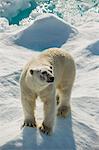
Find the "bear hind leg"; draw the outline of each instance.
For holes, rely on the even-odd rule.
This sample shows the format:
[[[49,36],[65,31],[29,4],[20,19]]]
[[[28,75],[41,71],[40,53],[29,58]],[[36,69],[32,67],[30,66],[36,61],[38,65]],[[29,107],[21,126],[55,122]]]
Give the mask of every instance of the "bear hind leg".
[[[60,89],[59,93],[59,97],[60,103],[58,109],[57,115],[61,117],[66,117],[69,113],[71,109],[70,108],[70,101],[71,91],[71,87],[69,88],[69,87],[64,89]]]

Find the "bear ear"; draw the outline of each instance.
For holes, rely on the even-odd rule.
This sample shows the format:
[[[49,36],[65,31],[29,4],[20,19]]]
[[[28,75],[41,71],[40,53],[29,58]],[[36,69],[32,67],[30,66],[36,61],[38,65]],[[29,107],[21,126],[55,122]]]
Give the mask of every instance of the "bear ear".
[[[33,75],[33,71],[34,70],[30,69],[30,74]]]

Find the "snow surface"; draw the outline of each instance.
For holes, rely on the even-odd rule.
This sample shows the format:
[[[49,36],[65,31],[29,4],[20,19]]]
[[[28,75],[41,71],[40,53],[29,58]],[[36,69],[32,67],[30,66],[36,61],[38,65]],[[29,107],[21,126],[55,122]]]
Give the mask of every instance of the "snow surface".
[[[99,150],[99,22],[93,19],[93,23],[90,21],[78,27],[74,27],[70,25],[64,21],[55,16],[47,14],[48,15],[43,15],[35,19],[33,23],[26,27],[8,26],[8,23],[6,30],[2,25],[2,29],[0,35],[0,150],[64,150]],[[39,51],[51,46],[63,47],[73,55],[76,62],[77,68],[77,72],[76,79],[72,94],[71,100],[71,104],[72,110],[70,115],[65,119],[57,118],[54,132],[51,136],[47,136],[40,133],[38,129],[30,128],[27,127],[22,130],[21,131],[20,127],[23,122],[23,114],[20,99],[19,79],[22,68],[27,61],[31,58],[31,55],[38,56]],[[36,114],[37,122],[41,124],[43,117],[42,107],[42,102],[38,99],[37,104]],[[51,38],[51,42],[49,42],[48,38]],[[39,35],[42,39],[40,41]],[[54,35],[60,36],[58,37]],[[55,44],[56,38],[57,40]]]

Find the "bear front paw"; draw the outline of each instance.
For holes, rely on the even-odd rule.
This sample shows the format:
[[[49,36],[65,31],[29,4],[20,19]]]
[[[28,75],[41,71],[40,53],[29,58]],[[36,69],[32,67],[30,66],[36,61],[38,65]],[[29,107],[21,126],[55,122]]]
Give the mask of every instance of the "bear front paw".
[[[40,131],[44,133],[44,134],[51,135],[52,131],[52,128],[48,127],[44,124],[44,121],[40,127],[39,126]]]
[[[57,117],[58,116],[63,117],[64,118],[68,115],[71,109],[69,108],[71,107],[65,106],[60,106],[58,109]]]
[[[37,127],[36,122],[32,120],[25,120],[22,126],[22,128],[26,126],[29,127],[33,127],[33,128]]]

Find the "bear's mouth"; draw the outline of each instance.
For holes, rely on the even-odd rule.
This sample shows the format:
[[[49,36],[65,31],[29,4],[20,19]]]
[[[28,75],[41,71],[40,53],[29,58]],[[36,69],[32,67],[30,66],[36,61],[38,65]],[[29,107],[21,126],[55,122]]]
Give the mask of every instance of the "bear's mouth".
[[[47,82],[49,83],[54,82],[54,77],[49,77],[51,78],[48,78]]]

